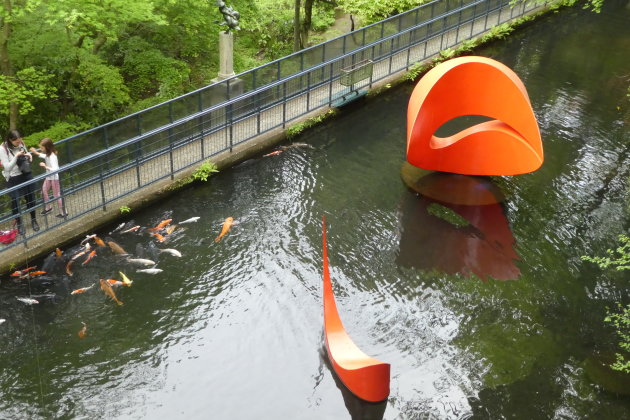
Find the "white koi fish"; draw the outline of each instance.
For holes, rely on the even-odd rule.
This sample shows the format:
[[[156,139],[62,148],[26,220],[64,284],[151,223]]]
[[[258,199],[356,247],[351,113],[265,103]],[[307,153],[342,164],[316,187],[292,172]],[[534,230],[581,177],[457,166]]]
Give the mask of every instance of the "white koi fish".
[[[124,221],[123,223],[119,224],[114,230],[109,233],[110,235],[121,230],[126,224]]]
[[[0,319],[0,325],[4,323],[5,321],[6,323],[6,319]]]
[[[157,274],[162,272],[163,270],[155,268],[151,268],[147,269],[140,269],[135,271],[138,272],[150,274]]]
[[[136,258],[138,259],[128,258],[127,261],[134,264],[149,266],[150,265],[155,265],[157,264],[153,261],[148,259]]]
[[[26,304],[31,305],[35,304],[39,304],[39,301],[34,299],[28,298],[26,298],[16,297],[17,300]]]
[[[185,220],[179,223],[180,224],[184,224],[197,222],[200,218],[201,217],[192,217],[190,218]]]
[[[160,249],[159,252],[162,253],[166,253],[171,255],[175,257],[182,257],[182,255],[178,250],[174,249]]]

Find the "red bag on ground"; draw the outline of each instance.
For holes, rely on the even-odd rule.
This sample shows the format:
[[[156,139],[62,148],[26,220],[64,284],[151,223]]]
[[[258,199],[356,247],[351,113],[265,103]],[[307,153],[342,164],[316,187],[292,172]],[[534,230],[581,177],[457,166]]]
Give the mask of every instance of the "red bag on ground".
[[[0,243],[4,244],[8,244],[12,243],[15,239],[17,235],[18,231],[17,229],[11,229],[13,230],[4,231],[0,231]]]

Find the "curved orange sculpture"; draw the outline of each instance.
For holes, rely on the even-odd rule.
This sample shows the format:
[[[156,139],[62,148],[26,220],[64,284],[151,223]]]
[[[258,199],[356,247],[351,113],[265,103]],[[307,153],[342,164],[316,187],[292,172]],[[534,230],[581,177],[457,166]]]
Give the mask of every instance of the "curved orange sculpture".
[[[323,224],[323,289],[324,311],[324,330],[327,353],[335,372],[346,387],[360,399],[371,402],[379,402],[385,400],[389,395],[390,371],[390,365],[369,357],[358,348],[347,334],[340,319],[336,306],[329,273],[327,248],[325,218]]]
[[[452,59],[440,64],[428,72],[415,87],[409,102],[407,118],[407,159],[412,165],[425,169],[471,175],[513,175],[531,172],[539,168],[544,160],[540,132],[524,85],[515,73],[506,66],[494,60],[483,57],[470,56]],[[479,115],[495,119],[468,128],[450,137],[435,137],[434,132],[447,121],[466,115]]]

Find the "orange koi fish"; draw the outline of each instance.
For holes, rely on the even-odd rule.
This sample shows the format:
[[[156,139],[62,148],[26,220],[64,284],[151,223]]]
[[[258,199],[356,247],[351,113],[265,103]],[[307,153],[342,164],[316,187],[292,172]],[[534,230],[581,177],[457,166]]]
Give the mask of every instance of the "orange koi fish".
[[[94,250],[89,253],[87,258],[83,261],[82,265],[84,265],[94,258],[94,257],[96,254],[96,250]]]
[[[26,267],[25,269],[16,271],[10,274],[10,276],[17,277],[19,277],[26,274],[27,273],[31,270],[35,269],[36,267],[37,266]]]
[[[164,236],[158,233],[152,233],[151,235],[156,237],[156,239],[160,242],[164,242],[165,239]]]
[[[221,232],[217,238],[215,238],[215,242],[219,242],[220,241],[222,237],[226,235],[230,229],[233,223],[233,218],[231,217],[227,217],[224,222],[222,228]]]
[[[81,337],[81,339],[85,338],[87,329],[87,325],[83,322],[82,321],[83,326],[79,332],[77,333],[80,339]]]
[[[66,268],[66,273],[70,276],[74,275],[73,274],[72,269],[72,264],[74,263],[74,259],[72,259],[67,263]]]
[[[80,294],[85,292],[89,290],[94,287],[94,283],[93,285],[87,287],[76,289],[71,292],[71,295]]]
[[[123,305],[123,302],[119,301],[116,296],[111,286],[108,282],[103,279],[100,279],[100,287],[103,291],[105,294],[107,296],[114,300],[118,305]]]
[[[284,150],[277,150],[263,155],[263,157],[266,157],[278,155],[284,152],[282,151]]]
[[[150,231],[157,231],[162,229],[169,224],[172,220],[173,219],[166,219],[162,221],[159,224],[152,228],[147,229]]]
[[[42,275],[48,273],[45,271],[40,270],[38,271],[33,271],[28,274],[31,276],[37,276]]]
[[[120,246],[114,242],[112,241],[107,242],[107,243],[111,249],[115,254],[122,255],[128,255],[126,251]]]
[[[101,247],[105,247],[106,245],[104,241],[97,236],[94,236],[94,240],[97,245]]]
[[[131,228],[121,232],[121,234],[134,232],[138,230],[142,226],[136,225]]]
[[[55,252],[57,259],[61,258],[63,255],[63,251],[60,250],[60,248],[57,248],[56,247]]]

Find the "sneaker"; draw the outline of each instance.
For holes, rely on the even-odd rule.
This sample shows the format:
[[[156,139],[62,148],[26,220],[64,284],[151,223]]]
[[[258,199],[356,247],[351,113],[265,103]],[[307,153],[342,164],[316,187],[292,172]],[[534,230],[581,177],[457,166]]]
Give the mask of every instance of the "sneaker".
[[[57,214],[56,217],[61,218],[66,218],[68,215],[68,213],[63,214],[59,213],[61,214]]]
[[[38,224],[37,220],[32,219],[32,230],[36,232],[40,230],[39,224]]]
[[[41,215],[45,215],[51,212],[52,210],[52,208],[48,208],[50,209],[46,209],[41,212]]]

